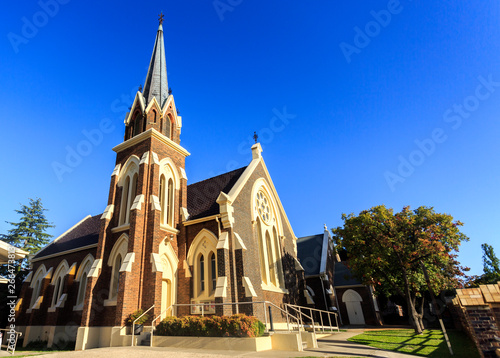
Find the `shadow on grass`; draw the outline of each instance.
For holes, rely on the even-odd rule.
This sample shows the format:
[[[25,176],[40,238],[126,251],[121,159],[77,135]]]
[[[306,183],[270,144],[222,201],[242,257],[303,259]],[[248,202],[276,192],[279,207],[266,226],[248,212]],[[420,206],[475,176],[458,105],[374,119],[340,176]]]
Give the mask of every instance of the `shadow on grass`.
[[[437,330],[425,330],[422,335],[415,334],[413,330],[392,330],[390,331],[371,331],[349,338],[348,341],[354,342],[367,345],[381,349],[420,356],[435,358],[445,358],[449,357],[458,358],[471,358],[480,357],[473,342],[462,332],[454,330],[447,331],[450,339],[454,355],[450,355],[445,339],[441,331]]]

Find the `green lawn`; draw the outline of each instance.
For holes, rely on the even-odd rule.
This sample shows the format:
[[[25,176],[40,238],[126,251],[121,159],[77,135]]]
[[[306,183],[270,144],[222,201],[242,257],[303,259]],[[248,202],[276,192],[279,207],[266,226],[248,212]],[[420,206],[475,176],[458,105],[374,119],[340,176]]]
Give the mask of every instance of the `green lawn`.
[[[440,330],[425,330],[422,335],[416,335],[413,330],[407,329],[401,330],[369,331],[353,337],[347,340],[354,342],[363,344],[382,349],[403,353],[434,358],[445,358],[449,357],[458,358],[471,358],[480,357],[474,344],[463,332],[454,330],[447,331],[451,344],[454,355],[450,355],[444,336]]]

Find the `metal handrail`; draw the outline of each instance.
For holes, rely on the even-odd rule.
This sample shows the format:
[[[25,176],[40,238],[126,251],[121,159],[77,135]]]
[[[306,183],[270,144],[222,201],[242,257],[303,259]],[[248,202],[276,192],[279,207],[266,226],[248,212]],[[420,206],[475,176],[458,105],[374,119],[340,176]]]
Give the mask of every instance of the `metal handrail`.
[[[174,304],[170,306],[161,313],[152,321],[150,346],[153,347],[154,326],[154,322],[165,313],[165,312],[174,307],[183,307],[200,306],[201,304],[202,310],[202,316],[204,316],[204,305],[217,306],[231,305],[256,304],[263,304],[264,308],[265,321],[266,331],[268,331],[267,326],[268,325],[267,318],[267,314],[266,305],[271,306],[277,309],[283,313],[287,317],[287,321],[288,331],[290,331],[289,319],[291,318],[297,322],[297,329],[299,333],[302,326],[303,331],[304,329],[303,325],[300,319],[273,303],[268,301],[259,301],[257,302],[242,302],[220,303],[212,303],[180,304]],[[152,306],[148,311],[152,308]]]
[[[154,305],[153,305],[141,315],[133,321],[132,328],[132,335],[131,344],[132,348],[134,346],[135,328],[135,323],[148,312],[156,306]]]
[[[150,339],[150,347],[153,347],[153,340],[155,325],[154,326],[155,321],[159,318],[166,312],[171,309],[172,309],[173,305],[171,305],[166,309],[162,311],[159,315],[152,320],[151,332]]]
[[[17,344],[18,338],[24,334],[21,332],[14,331],[13,334],[11,329],[0,329],[0,336],[2,337],[0,340],[0,352],[3,345],[3,340],[5,339],[7,344],[5,345],[6,347],[6,352],[11,353],[9,354],[14,355]],[[9,340],[10,342],[11,340],[9,337],[9,333],[10,335],[15,334],[14,344],[9,344]],[[1,332],[5,332],[5,338],[3,335]]]
[[[336,328],[338,333],[340,331],[338,323],[338,315],[336,312],[332,312],[308,307],[296,306],[298,305],[285,304],[286,308],[287,307],[293,308],[295,311],[299,311],[300,314],[312,320],[311,321],[313,326],[313,330],[315,330],[314,321],[312,312],[315,311],[320,313],[321,324],[322,328],[322,332],[324,332],[323,315],[325,313],[326,313],[329,321],[329,326],[330,330],[333,330],[333,328]],[[334,315],[335,319],[336,327],[332,326],[331,321],[331,315]],[[307,310],[311,311],[310,312],[311,317],[307,316],[306,314],[302,312],[302,309]]]
[[[310,319],[312,323],[313,331],[314,335],[316,333],[315,330],[314,320],[312,316],[313,315],[309,316],[307,315],[301,311],[300,306],[285,304],[285,306],[288,310],[288,307],[292,308],[294,310],[299,313],[300,320],[302,324],[302,326],[304,326],[302,318],[302,316],[306,316],[305,317]],[[298,307],[300,308],[297,308]]]

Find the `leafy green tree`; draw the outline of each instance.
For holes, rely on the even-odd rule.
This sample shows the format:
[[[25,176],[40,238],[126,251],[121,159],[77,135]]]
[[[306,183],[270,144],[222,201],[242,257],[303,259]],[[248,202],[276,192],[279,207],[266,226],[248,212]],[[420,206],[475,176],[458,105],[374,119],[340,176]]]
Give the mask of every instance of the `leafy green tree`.
[[[46,233],[46,230],[55,226],[47,221],[44,211],[48,211],[43,206],[40,198],[32,199],[30,197],[28,205],[21,205],[21,208],[14,211],[21,215],[20,222],[6,222],[14,227],[5,235],[1,235],[2,240],[16,247],[23,249],[31,254],[35,253],[48,244],[52,235]],[[23,259],[19,264],[18,269],[23,271],[28,269],[28,263],[27,259]]]
[[[389,295],[399,294],[406,299],[410,321],[416,333],[420,334],[423,330],[423,298],[422,293],[428,290],[423,273],[424,264],[431,278],[431,288],[436,294],[445,289],[455,287],[461,284],[461,279],[467,269],[460,266],[456,259],[460,243],[469,239],[458,230],[462,223],[458,221],[454,222],[451,215],[437,213],[430,207],[420,207],[412,211],[406,206],[398,214],[382,205],[361,212],[359,215],[341,215],[345,226],[332,229],[337,244],[347,252],[348,264],[356,276],[365,284],[377,286],[377,291],[384,291]],[[418,312],[417,297],[420,301],[420,312]]]
[[[483,271],[484,273],[480,279],[481,283],[488,284],[492,284],[500,281],[500,260],[495,256],[494,250],[492,246],[486,243],[481,245],[483,252]]]

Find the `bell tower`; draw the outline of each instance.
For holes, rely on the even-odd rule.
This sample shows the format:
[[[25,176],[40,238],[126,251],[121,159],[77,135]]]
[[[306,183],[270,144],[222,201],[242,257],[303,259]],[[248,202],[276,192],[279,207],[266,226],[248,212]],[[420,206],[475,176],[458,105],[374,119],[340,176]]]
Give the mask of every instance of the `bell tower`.
[[[185,172],[185,159],[189,154],[180,144],[182,120],[178,114],[173,96],[168,86],[163,29],[163,17],[161,13],[152,55],[143,89],[138,91],[125,120],[125,132],[124,141],[112,149],[116,152],[116,164],[112,174],[107,206],[101,218],[101,226],[95,261],[89,275],[81,325],[78,334],[81,339],[92,330],[92,326],[113,327],[113,334],[123,334],[118,332],[129,314],[141,308],[145,310],[155,304],[155,310],[149,312],[150,316],[156,316],[175,302],[177,285],[179,223],[187,216],[187,178]]]

